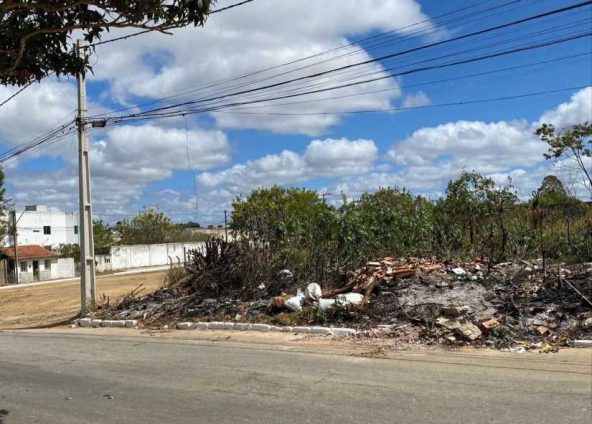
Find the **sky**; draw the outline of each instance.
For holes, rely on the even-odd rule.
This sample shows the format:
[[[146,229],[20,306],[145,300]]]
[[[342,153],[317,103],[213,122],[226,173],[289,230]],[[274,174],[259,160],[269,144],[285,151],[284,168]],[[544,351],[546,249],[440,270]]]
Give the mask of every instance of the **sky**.
[[[533,133],[543,121],[561,128],[592,120],[592,37],[592,6],[585,7],[456,41],[455,37],[578,3],[564,0],[452,0],[444,2],[408,0],[327,0],[319,3],[300,0],[255,0],[250,3],[210,16],[204,27],[177,29],[171,35],[151,33],[97,46],[89,58],[94,70],[87,77],[89,115],[119,116],[186,101],[237,94],[214,102],[226,103],[224,109],[156,119],[117,121],[91,131],[91,168],[94,217],[112,223],[132,216],[145,207],[156,207],[175,220],[219,224],[235,198],[247,196],[252,189],[276,185],[316,189],[334,204],[386,186],[397,186],[434,199],[443,195],[447,183],[465,170],[479,172],[504,185],[510,176],[519,196],[527,199],[547,174],[559,175],[578,196],[586,195],[569,160],[545,161],[545,146]],[[43,204],[66,212],[78,208],[77,141],[74,135],[4,163],[7,192],[18,210],[29,204]],[[0,108],[0,151],[15,147],[74,118],[77,105],[76,80],[48,78],[31,86]],[[441,65],[506,50],[517,50],[526,45],[531,49],[456,65]],[[357,83],[338,89],[275,100],[271,98],[346,84]],[[332,72],[270,89],[260,87],[327,71]],[[0,101],[14,93],[17,87],[0,87]],[[104,35],[103,40],[129,34],[134,30],[119,30]],[[220,0],[215,7],[231,5],[233,0]],[[240,91],[256,88],[260,91],[238,95]],[[381,78],[372,82],[360,83],[367,78]],[[390,54],[389,60],[372,61]],[[232,101],[251,103],[231,106]]]

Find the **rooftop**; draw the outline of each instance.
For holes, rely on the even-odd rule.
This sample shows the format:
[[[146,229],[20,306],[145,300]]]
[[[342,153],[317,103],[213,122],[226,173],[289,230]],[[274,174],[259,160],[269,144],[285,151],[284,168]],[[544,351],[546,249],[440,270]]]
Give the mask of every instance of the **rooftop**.
[[[18,247],[18,254],[19,260],[34,259],[39,259],[55,257],[56,254],[47,249],[42,246],[38,245],[22,245]],[[11,259],[14,259],[15,253],[14,247],[2,247],[0,250],[0,255],[5,256]]]

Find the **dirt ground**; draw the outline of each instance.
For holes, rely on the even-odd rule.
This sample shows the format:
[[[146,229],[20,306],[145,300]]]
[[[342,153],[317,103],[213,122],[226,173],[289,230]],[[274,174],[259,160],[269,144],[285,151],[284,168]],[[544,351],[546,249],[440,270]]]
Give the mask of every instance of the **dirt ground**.
[[[79,313],[80,291],[79,281],[73,281],[28,287],[22,287],[0,290],[0,329],[35,328],[41,328],[66,323],[75,317]],[[97,302],[101,301],[102,295],[108,296],[112,302],[126,295],[141,284],[145,289],[141,294],[147,294],[159,288],[162,284],[165,271],[146,273],[122,275],[109,275],[97,277]]]

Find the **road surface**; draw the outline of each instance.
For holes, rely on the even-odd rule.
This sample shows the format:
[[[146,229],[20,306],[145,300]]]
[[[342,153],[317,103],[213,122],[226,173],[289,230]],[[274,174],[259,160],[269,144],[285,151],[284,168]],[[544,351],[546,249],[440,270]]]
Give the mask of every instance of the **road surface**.
[[[148,337],[114,336],[44,332],[0,332],[0,421],[4,424],[51,423],[222,423],[469,423],[592,423],[592,376],[590,351],[573,356],[545,356],[529,354],[500,354],[494,355],[439,353],[399,353],[389,359],[376,359],[259,345],[187,340],[158,340]]]

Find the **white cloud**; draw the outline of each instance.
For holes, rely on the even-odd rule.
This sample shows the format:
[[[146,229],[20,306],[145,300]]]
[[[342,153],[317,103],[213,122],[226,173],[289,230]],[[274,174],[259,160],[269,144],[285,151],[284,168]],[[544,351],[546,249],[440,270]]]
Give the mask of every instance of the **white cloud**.
[[[228,163],[230,159],[230,147],[225,134],[220,131],[206,131],[198,129],[191,130],[186,133],[184,129],[168,128],[151,125],[116,127],[108,131],[105,139],[94,144],[91,154],[92,169],[96,175],[122,180],[128,182],[138,180],[143,183],[159,180],[169,177],[173,170],[187,169],[190,163],[192,169],[202,170]],[[189,164],[187,157],[189,153]]]
[[[423,91],[419,91],[408,95],[404,98],[402,105],[405,108],[411,108],[416,107],[427,106],[431,104],[431,100]]]
[[[579,91],[572,96],[569,102],[563,103],[556,108],[543,114],[536,126],[543,123],[550,123],[560,130],[574,124],[592,121],[592,87],[588,87]]]
[[[528,197],[547,173],[560,174],[565,165],[554,164],[544,160],[543,154],[546,150],[545,144],[539,140],[534,131],[540,122],[552,122],[560,128],[580,122],[592,120],[592,88],[588,87],[574,94],[569,101],[561,104],[551,111],[545,112],[537,122],[531,123],[524,121],[503,121],[486,123],[481,121],[462,121],[452,122],[433,127],[421,128],[405,139],[394,144],[386,155],[399,167],[395,173],[375,173],[347,182],[354,191],[374,188],[387,183],[404,186],[418,192],[439,193],[449,180],[456,177],[463,169],[476,171],[493,178],[500,184],[506,182],[508,176],[512,178],[513,183],[522,197]]]
[[[214,173],[205,172],[198,176],[198,181],[203,190],[209,190],[223,187],[231,193],[235,194],[246,193],[256,187],[301,182],[314,178],[333,177],[347,175],[354,175],[369,171],[377,155],[377,149],[373,141],[361,139],[352,141],[343,138],[311,141],[303,155],[291,151],[285,150],[278,154],[267,155],[258,159],[235,165],[225,170]]]
[[[128,39],[120,43],[106,44],[97,48],[99,61],[91,78],[109,80],[113,94],[122,102],[133,101],[134,96],[161,97],[203,86],[209,82],[249,73],[319,53],[347,43],[347,37],[363,36],[372,31],[407,27],[396,32],[402,34],[433,27],[428,18],[421,10],[419,3],[413,0],[380,1],[374,0],[339,0],[303,3],[299,0],[259,0],[242,7],[212,16],[203,28],[186,28],[175,30],[172,37],[154,33]],[[315,136],[325,132],[327,128],[340,122],[340,115],[269,116],[219,113],[214,115],[219,128],[252,128],[269,130],[279,133],[300,133]],[[327,56],[313,58],[234,82],[232,91],[238,90],[248,82],[249,88],[263,85],[263,78],[269,83],[309,74],[370,59],[371,55],[355,46],[332,53],[340,58],[327,62],[322,62]],[[398,84],[393,78],[376,82],[306,97],[313,100],[328,96],[357,95],[348,99],[348,109],[377,108],[391,108],[391,99],[399,97]],[[336,99],[331,101],[295,104],[273,108],[274,112],[295,113],[311,113],[342,110],[342,101]],[[202,98],[220,94],[221,86],[192,93],[192,98]],[[377,76],[386,75],[379,64],[369,64],[363,71]],[[290,85],[273,90],[276,94],[291,92],[297,85]],[[331,75],[338,79],[351,74],[352,69]],[[325,87],[328,79],[315,80],[315,87]],[[365,94],[369,90],[393,89],[389,92]],[[431,37],[440,38],[446,35],[441,30]],[[271,77],[289,70],[294,72],[275,78]],[[427,22],[411,27],[407,26],[422,21]],[[259,98],[249,94],[248,99]],[[262,113],[266,109],[255,109]]]
[[[189,144],[186,143],[185,129],[161,127],[150,125],[116,127],[107,131],[102,139],[92,143],[91,154],[92,191],[95,209],[102,212],[117,213],[129,213],[130,209],[136,210],[148,184],[171,177],[174,170],[188,170],[187,151],[188,146],[191,168],[199,171],[226,164],[230,161],[230,146],[224,133],[220,131],[190,130],[187,134]],[[51,170],[33,173],[13,169],[7,176],[12,188],[11,195],[17,204],[46,204],[68,210],[77,209],[78,181],[76,163],[76,148],[64,156],[67,166],[59,171]]]
[[[45,80],[41,83],[31,85],[3,106],[0,112],[0,144],[6,147],[20,145],[45,132],[56,128],[60,123],[64,123],[73,119],[75,115],[76,103],[76,89],[72,84],[60,82],[53,80]],[[17,87],[8,87],[0,85],[0,99],[4,100],[17,91]]]
[[[419,167],[426,166],[438,166],[443,163],[455,166],[459,169],[466,167],[473,167],[482,169],[486,172],[496,172],[516,164],[529,165],[540,161],[545,150],[544,145],[532,134],[529,124],[523,121],[513,122],[499,122],[487,123],[479,121],[459,121],[432,127],[419,129],[409,137],[395,144],[388,152],[388,156],[399,165]]]

